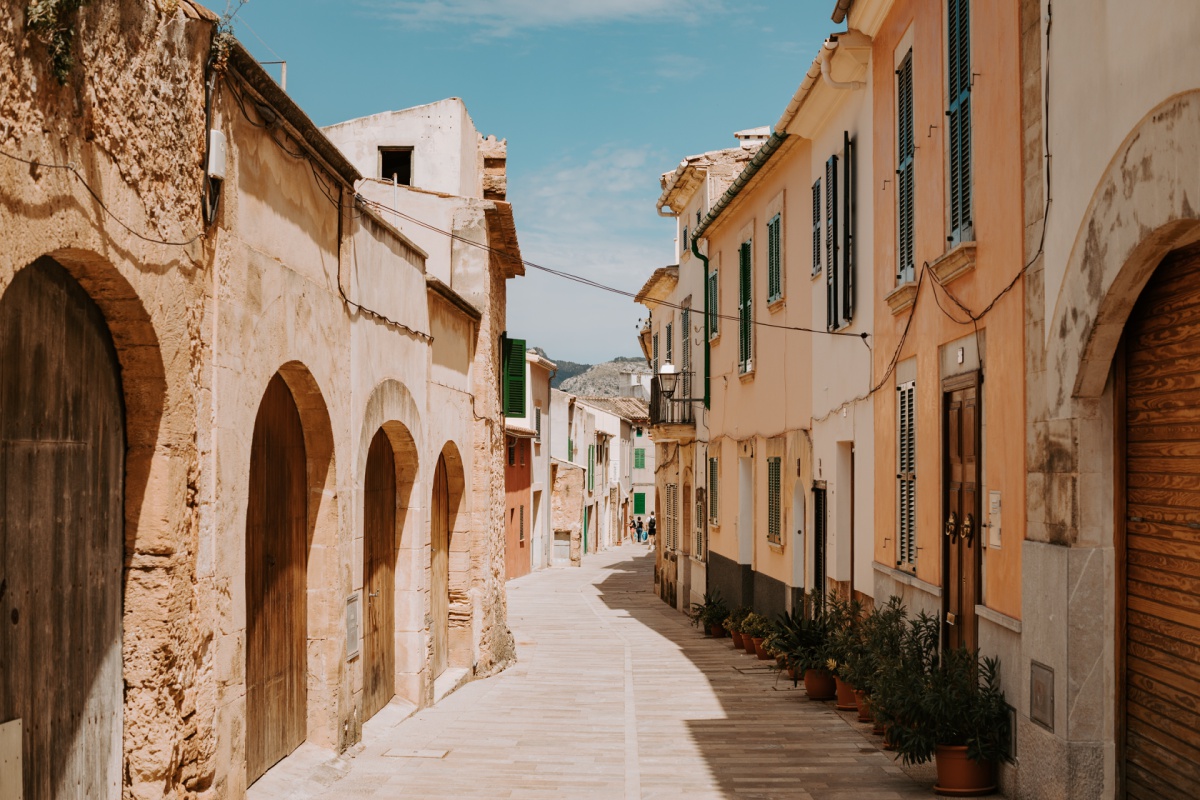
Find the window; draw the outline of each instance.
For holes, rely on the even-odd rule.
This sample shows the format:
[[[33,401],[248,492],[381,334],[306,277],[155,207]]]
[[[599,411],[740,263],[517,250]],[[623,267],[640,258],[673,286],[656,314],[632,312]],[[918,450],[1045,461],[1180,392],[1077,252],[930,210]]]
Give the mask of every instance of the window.
[[[833,330],[839,327],[838,283],[838,256],[840,245],[838,238],[838,214],[837,171],[838,157],[832,154],[826,162],[825,173],[825,205],[826,221],[825,238],[827,301],[827,330]]]
[[[666,363],[674,364],[673,351],[673,323],[668,322],[665,328],[666,343],[665,352],[665,357]]]
[[[646,512],[646,493],[639,492],[634,494],[634,515],[644,515]]]
[[[413,151],[411,147],[379,147],[380,178],[387,181],[394,181],[398,184],[408,186],[412,185],[412,159]]]
[[[540,443],[542,434],[542,412],[540,406],[535,406],[534,411],[535,433],[535,442]]]
[[[719,473],[719,464],[717,458],[711,457],[708,461],[708,466],[709,518],[713,524],[718,524]]]
[[[769,542],[777,545],[782,543],[781,530],[781,459],[777,457],[769,457],[767,461],[768,473],[767,499],[768,513],[768,526],[767,537]]]
[[[523,504],[519,506],[519,541],[524,544],[525,538],[525,507]]]
[[[692,556],[698,560],[707,561],[707,527],[705,523],[704,504],[704,490],[700,489],[696,494],[696,503],[694,541]]]
[[[659,335],[657,332],[652,335],[652,368],[654,375],[657,375],[659,371]]]
[[[634,451],[634,469],[645,469],[645,448],[636,448]]]
[[[587,471],[588,491],[594,491],[594,484],[596,457],[596,446],[593,444],[589,446]]]
[[[826,489],[822,481],[822,485],[814,486],[813,493],[814,524],[813,537],[813,590],[816,594],[817,605],[820,609],[824,609],[826,604],[827,582],[827,500]]]
[[[821,273],[822,266],[821,251],[822,247],[821,226],[821,182],[819,178],[813,185],[812,192],[813,228],[812,251],[812,275],[815,276]]]
[[[518,418],[526,416],[526,357],[525,340],[513,339],[503,336],[501,340],[502,366],[502,392],[503,414],[509,417]]]
[[[972,239],[972,207],[971,122],[970,96],[972,79],[971,60],[969,0],[948,0],[947,42],[948,46],[947,72],[948,84],[948,152],[950,241],[955,244]]]
[[[914,156],[915,150],[914,127],[912,53],[910,49],[897,72],[897,177],[896,181],[897,203],[897,284],[915,280],[914,214]]]
[[[681,256],[689,251],[690,244],[688,228],[685,224],[682,229],[682,233],[680,247]]]
[[[752,241],[746,241],[740,246],[739,263],[739,369],[742,374],[750,372],[753,367],[752,354]]]
[[[573,463],[574,454],[573,439],[568,438],[568,461]]]
[[[781,215],[777,214],[767,223],[768,255],[768,301],[772,302],[782,298],[781,241]]]
[[[641,437],[643,436],[643,430],[641,427],[637,427],[639,428],[636,428],[636,437],[640,438]]]
[[[842,320],[846,325],[853,320],[855,301],[856,266],[855,245],[857,206],[856,165],[856,143],[847,130],[844,135],[842,166],[842,191],[843,203],[841,284],[840,291]]]
[[[507,441],[507,460],[508,466],[515,466],[516,460],[516,444],[513,438],[509,437]]]
[[[718,274],[716,270],[712,270],[707,276],[708,282],[707,286],[706,299],[708,306],[707,322],[708,326],[708,337],[711,341],[719,334],[718,317]]]
[[[690,308],[684,307],[681,311],[681,368],[682,398],[692,398],[691,352],[690,325]]]
[[[527,448],[525,446],[526,440],[518,441],[518,447],[520,458],[520,466],[525,468],[526,464],[526,452]]]
[[[917,555],[915,522],[916,518],[915,507],[916,462],[915,457],[915,382],[910,381],[898,387],[897,429],[898,433],[898,465],[897,469],[898,499],[897,566],[915,569]]]

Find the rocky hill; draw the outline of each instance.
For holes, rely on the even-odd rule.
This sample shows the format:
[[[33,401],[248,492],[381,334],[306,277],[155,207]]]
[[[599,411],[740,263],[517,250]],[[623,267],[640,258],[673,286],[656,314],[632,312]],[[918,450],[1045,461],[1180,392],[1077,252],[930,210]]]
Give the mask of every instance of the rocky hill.
[[[627,379],[623,377],[625,373],[632,371],[642,374],[650,374],[650,369],[644,358],[619,358],[609,362],[593,365],[582,372],[563,381],[559,387],[564,391],[581,396],[616,397],[621,395]]]

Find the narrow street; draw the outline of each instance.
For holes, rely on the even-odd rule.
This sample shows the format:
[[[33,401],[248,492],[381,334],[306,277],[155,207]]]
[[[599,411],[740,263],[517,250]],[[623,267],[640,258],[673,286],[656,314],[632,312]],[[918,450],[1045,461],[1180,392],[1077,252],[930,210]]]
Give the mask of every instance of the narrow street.
[[[875,800],[930,797],[931,770],[919,784],[878,748],[879,738],[828,703],[814,703],[764,663],[733,650],[728,640],[708,640],[650,592],[653,560],[644,547],[629,545],[588,558],[582,568],[544,570],[509,583],[509,616],[519,650],[519,663],[497,677],[468,684],[436,705],[398,722],[404,711],[393,705],[365,726],[363,745],[330,762],[330,754],[306,746],[267,775],[249,792],[253,799],[383,797],[428,798],[793,798]]]

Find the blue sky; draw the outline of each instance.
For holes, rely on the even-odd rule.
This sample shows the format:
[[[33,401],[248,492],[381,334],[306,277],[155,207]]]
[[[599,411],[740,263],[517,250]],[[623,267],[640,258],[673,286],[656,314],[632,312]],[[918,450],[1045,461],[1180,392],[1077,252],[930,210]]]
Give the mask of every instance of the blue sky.
[[[655,213],[660,173],[673,169],[685,155],[733,145],[733,131],[775,123],[825,37],[837,27],[829,19],[835,0],[777,0],[755,4],[715,0],[253,0],[242,7],[233,25],[237,37],[261,60],[287,59],[289,92],[319,126],[457,95],[463,98],[479,131],[508,139],[509,200],[513,203],[524,258],[635,292],[654,269],[673,262],[674,224]],[[590,362],[639,353],[634,334],[645,309],[623,298],[532,271],[509,283],[508,324],[509,334],[544,348],[554,358]],[[225,0],[204,0],[218,14],[226,10]]]

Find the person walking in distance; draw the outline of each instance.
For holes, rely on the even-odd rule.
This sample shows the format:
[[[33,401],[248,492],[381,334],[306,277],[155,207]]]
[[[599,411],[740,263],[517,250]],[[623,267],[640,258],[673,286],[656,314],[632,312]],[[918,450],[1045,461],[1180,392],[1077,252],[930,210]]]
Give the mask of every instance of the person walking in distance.
[[[639,516],[636,521],[636,541],[641,544],[644,540],[644,526],[642,518]]]
[[[653,547],[655,543],[656,527],[656,519],[652,510],[647,524],[648,542],[650,547]]]

